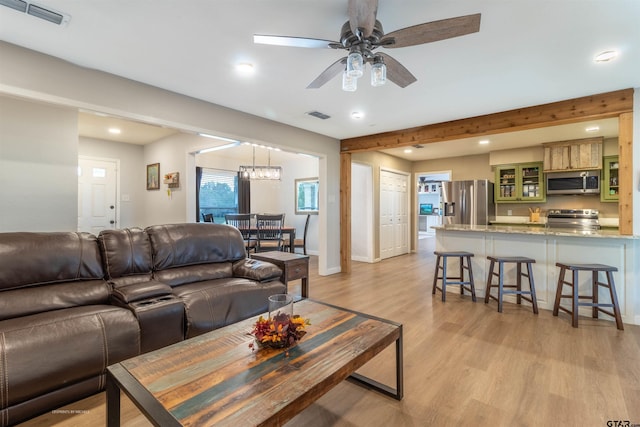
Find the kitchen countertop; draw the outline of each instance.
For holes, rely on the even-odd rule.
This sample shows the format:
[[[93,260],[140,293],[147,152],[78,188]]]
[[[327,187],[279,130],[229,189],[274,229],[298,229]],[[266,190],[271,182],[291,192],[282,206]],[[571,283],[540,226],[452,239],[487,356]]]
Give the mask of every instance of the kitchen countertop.
[[[430,227],[438,231],[455,231],[478,232],[539,235],[578,237],[603,238],[640,239],[640,236],[636,236],[620,235],[618,230],[605,229],[595,230],[579,230],[555,228],[537,227],[523,227],[524,223],[519,225],[510,226],[500,225],[475,225],[477,226],[458,224],[450,224]],[[538,223],[533,224],[543,225]]]

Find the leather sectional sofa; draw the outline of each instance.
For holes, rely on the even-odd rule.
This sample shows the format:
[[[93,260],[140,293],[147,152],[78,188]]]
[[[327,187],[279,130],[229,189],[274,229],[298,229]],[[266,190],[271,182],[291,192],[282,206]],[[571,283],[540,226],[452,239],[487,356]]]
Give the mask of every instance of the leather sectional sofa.
[[[177,224],[103,231],[97,236],[87,233],[65,232],[40,233],[24,232],[0,233],[0,426],[12,425],[104,389],[106,367],[111,364],[206,332],[266,311],[268,295],[286,292],[286,286],[279,281],[281,270],[274,265],[247,258],[243,239],[238,230],[229,225],[203,224]]]

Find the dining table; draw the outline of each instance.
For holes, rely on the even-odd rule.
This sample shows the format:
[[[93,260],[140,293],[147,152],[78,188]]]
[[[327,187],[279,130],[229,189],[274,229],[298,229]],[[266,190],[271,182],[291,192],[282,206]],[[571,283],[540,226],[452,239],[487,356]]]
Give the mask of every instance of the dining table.
[[[291,226],[284,226],[281,228],[283,236],[286,235],[288,236],[288,240],[289,252],[293,253],[295,249],[294,245],[296,232],[296,228]],[[251,237],[257,236],[257,228],[252,226],[250,230]]]

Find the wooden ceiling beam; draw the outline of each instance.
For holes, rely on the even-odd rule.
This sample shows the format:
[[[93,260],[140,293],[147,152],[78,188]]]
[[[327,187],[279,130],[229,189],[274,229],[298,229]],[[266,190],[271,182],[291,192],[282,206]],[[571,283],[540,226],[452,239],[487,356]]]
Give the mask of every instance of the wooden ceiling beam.
[[[341,153],[350,153],[393,148],[419,144],[424,144],[509,132],[580,122],[591,119],[617,117],[621,114],[633,111],[633,88],[551,103],[486,115],[395,131],[341,140]]]

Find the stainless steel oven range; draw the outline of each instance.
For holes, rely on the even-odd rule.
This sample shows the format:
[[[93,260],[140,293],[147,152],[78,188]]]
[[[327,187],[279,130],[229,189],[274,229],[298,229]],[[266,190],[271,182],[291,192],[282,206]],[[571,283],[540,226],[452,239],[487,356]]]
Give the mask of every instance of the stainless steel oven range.
[[[599,214],[598,210],[592,209],[552,209],[547,212],[547,227],[552,228],[556,228],[571,229],[579,231],[584,231],[599,230],[600,228],[598,216]]]

